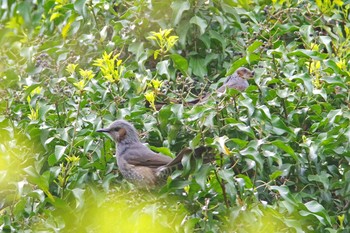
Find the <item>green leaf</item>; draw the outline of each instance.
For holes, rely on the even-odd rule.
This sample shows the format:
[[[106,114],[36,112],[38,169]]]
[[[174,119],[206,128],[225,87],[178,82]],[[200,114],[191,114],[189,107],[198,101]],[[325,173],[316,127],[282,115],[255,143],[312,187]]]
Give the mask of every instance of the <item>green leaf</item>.
[[[290,146],[286,144],[287,143],[280,140],[276,140],[270,143],[276,146],[281,149],[287,153],[292,156],[295,161],[298,161],[298,158],[294,151]]]
[[[108,32],[108,26],[104,26],[100,32],[100,42],[102,42],[106,39]]]
[[[242,58],[241,58],[233,63],[227,72],[225,76],[227,76],[231,75],[239,68],[247,64],[248,63],[245,57],[244,57]]]
[[[168,106],[163,106],[159,111],[159,120],[161,129],[166,129],[167,125],[168,127],[169,120],[172,114],[171,107],[172,106],[166,105]]]
[[[226,143],[228,139],[228,137],[227,136],[224,136],[220,137],[215,137],[214,142],[218,144],[220,152],[226,155],[230,155],[230,151],[225,144],[226,144]]]
[[[248,176],[242,174],[238,174],[240,175],[237,175],[237,177],[242,178],[244,180],[245,186],[247,189],[252,189],[254,186],[253,182],[251,180]]]
[[[329,119],[329,123],[332,124],[333,124],[338,116],[338,118],[342,116],[343,116],[343,112],[342,109],[337,109],[329,111],[328,115],[327,113],[327,118]]]
[[[240,147],[244,147],[247,146],[248,142],[249,141],[239,139],[237,138],[233,138],[229,140],[233,142],[236,144]]]
[[[237,128],[238,129],[240,133],[246,133],[249,137],[254,138],[255,138],[255,134],[251,127],[248,126],[242,123],[230,123],[229,126],[233,128]]]
[[[336,76],[336,77],[325,76],[320,79],[323,81],[324,81],[329,84],[335,84],[342,87],[346,88],[346,84],[344,83],[344,79],[343,81],[340,77]]]
[[[52,200],[53,198],[52,194],[49,191],[50,179],[51,175],[49,170],[46,171],[39,175],[39,174],[33,166],[28,166],[30,167],[27,167],[23,170],[29,175],[28,178],[29,182],[30,182],[36,185],[45,192],[45,193],[48,197],[48,198]]]
[[[188,0],[184,1],[182,0],[178,0],[176,1],[172,1],[171,6],[170,6],[173,10],[172,22],[175,27],[180,21],[184,11],[186,11],[190,9],[190,4]]]
[[[65,38],[66,40],[66,38],[71,27],[73,22],[74,22],[77,16],[73,15],[66,21],[66,22],[62,29],[61,34],[64,40]]]
[[[204,121],[203,125],[207,127],[214,127],[214,119],[217,113],[214,111],[210,111],[212,112],[207,112],[210,114],[206,114],[202,117],[204,117]]]
[[[252,53],[262,45],[263,45],[263,42],[262,42],[258,40],[255,41],[248,47],[246,51],[250,54],[251,53]]]
[[[15,204],[14,209],[12,210],[14,215],[17,216],[18,216],[24,212],[26,205],[26,201],[27,200],[23,199],[21,200]]]
[[[17,14],[21,16],[24,20],[26,24],[30,25],[30,23],[35,23],[30,21],[33,21],[33,16],[31,14],[31,6],[30,2],[23,1],[25,2],[20,2],[17,7]]]
[[[0,87],[4,89],[13,87],[18,84],[19,78],[18,74],[13,70],[8,70],[3,73],[3,76],[0,83]]]
[[[210,30],[209,32],[210,40],[216,39],[215,40],[220,43],[223,53],[224,52],[226,47],[227,47],[227,45],[225,37],[224,37],[219,33],[213,30]],[[210,49],[210,46],[209,47]]]
[[[329,36],[321,36],[319,37],[321,42],[325,45],[327,50],[329,54],[332,54],[332,50],[331,46],[332,40]]]
[[[300,33],[306,42],[309,44],[314,40],[315,34],[313,33],[315,33],[313,29],[312,25],[302,25],[300,28]]]
[[[270,186],[270,189],[278,192],[279,195],[290,204],[296,207],[298,204],[298,203],[291,194],[290,190],[289,190],[288,186],[284,185],[280,186]]]
[[[328,56],[327,54],[316,52],[318,51],[306,50],[304,49],[301,49],[288,53],[288,56],[292,57],[293,56],[299,57],[310,58],[317,60],[321,60],[319,61],[325,60]]]
[[[262,106],[257,106],[256,109],[259,109],[262,114],[263,114],[265,119],[267,120],[271,120],[271,116],[270,111],[268,107],[264,105],[260,105]]]
[[[142,59],[145,59],[144,55],[145,55],[144,43],[142,42],[136,42],[131,44],[130,44],[128,48],[128,52],[129,51],[134,54],[135,54],[136,58],[136,61],[139,62],[144,60]]]
[[[162,75],[166,75],[168,79],[170,79],[169,68],[169,61],[167,60],[163,60],[165,61],[161,61],[157,63],[156,68],[159,74]]]
[[[300,28],[298,27],[294,24],[290,23],[285,23],[283,24],[278,24],[276,25],[276,29],[278,29],[277,35],[283,35],[289,32],[293,32],[298,30]]]
[[[191,32],[190,27],[191,29],[191,24],[187,23],[182,23],[184,24],[179,24],[177,30],[175,31],[179,34],[177,35],[182,35],[179,38],[179,42],[183,48],[186,47],[187,38],[187,34]]]
[[[65,151],[67,147],[67,146],[56,145],[55,148],[55,154],[54,152],[56,160],[57,161],[59,161],[62,157],[63,156]]]
[[[197,134],[192,140],[190,140],[189,144],[190,148],[194,149],[198,147],[200,144],[202,139],[202,135],[201,134]]]
[[[86,190],[84,189],[78,188],[74,188],[72,191],[73,194],[75,198],[76,202],[76,208],[78,209],[83,207],[84,206],[84,202],[85,198],[84,199],[84,194]]]
[[[184,110],[184,106],[181,104],[173,104],[171,107],[172,114],[173,113],[176,117],[178,119],[182,119],[183,117]]]
[[[317,202],[313,200],[304,204],[307,209],[310,213],[305,212],[306,211],[300,211],[300,214],[303,216],[309,215],[311,212],[313,216],[315,216],[323,225],[330,224],[331,224],[331,221],[328,214],[326,210],[322,205]],[[327,220],[327,223],[324,221]]]
[[[285,123],[280,117],[276,116],[272,116],[271,125],[272,123],[272,130],[275,134],[280,135],[287,133],[294,136],[295,134]]]
[[[291,76],[290,79],[293,80],[297,80],[299,82],[303,83],[306,89],[308,94],[311,95],[312,95],[314,90],[314,86],[312,81],[313,81],[312,77],[307,73],[302,73],[300,74]],[[287,94],[286,92],[285,94]]]
[[[51,166],[55,165],[57,162],[57,160],[54,154],[50,154],[52,155],[49,155],[48,160],[48,164]]]
[[[247,54],[247,55],[246,59],[248,64],[252,64],[258,61],[260,61],[260,55],[253,53],[251,54]]]
[[[195,180],[199,186],[200,186],[202,190],[206,190],[207,179],[208,173],[209,173],[211,168],[208,164],[205,164],[201,166],[198,172],[196,172],[195,176],[194,174]]]
[[[199,26],[200,30],[200,36],[202,33],[203,35],[205,31],[208,26],[206,21],[198,16],[193,16],[195,17],[192,17],[190,21],[189,20],[190,24],[194,24],[198,26]]]
[[[193,57],[190,58],[189,66],[191,70],[192,68],[192,73],[197,76],[202,78],[207,75],[207,70],[206,66],[203,65],[205,62],[203,58]]]
[[[191,218],[184,222],[183,228],[183,232],[187,233],[192,232],[194,232],[196,228],[195,228],[201,220],[199,217],[193,217],[195,218]]]
[[[283,172],[279,170],[278,170],[274,172],[270,175],[269,174],[270,181],[274,181],[275,180],[283,174]]]
[[[160,147],[150,146],[150,149],[156,152],[166,155],[170,157],[174,157],[172,153],[169,148],[165,147]]]
[[[255,105],[254,107],[252,99],[247,98],[245,99],[244,99],[240,101],[240,105],[246,108],[247,108],[248,112],[248,116],[252,116],[253,115],[255,110]]]
[[[323,62],[325,63],[327,67],[331,68],[331,69],[330,73],[334,73],[335,72],[337,74],[344,74],[345,76],[346,72],[342,71],[338,66],[335,61],[331,59],[328,59]]]
[[[320,171],[322,172],[316,175],[309,175],[308,178],[309,181],[314,181],[319,182],[323,184],[325,190],[328,190],[330,186],[330,183],[329,178],[332,176],[324,171]]]
[[[235,173],[231,170],[225,169],[221,169],[223,170],[219,170],[218,175],[221,178],[228,183],[231,187],[235,187],[234,181],[234,177]]]
[[[189,67],[187,60],[185,58],[178,54],[171,54],[170,57],[174,63],[175,64],[175,68],[179,69],[180,70],[182,74],[187,76],[188,74],[188,65]]]
[[[74,2],[74,9],[78,12],[79,12],[80,15],[85,16],[86,16],[86,0],[77,0],[75,1]]]

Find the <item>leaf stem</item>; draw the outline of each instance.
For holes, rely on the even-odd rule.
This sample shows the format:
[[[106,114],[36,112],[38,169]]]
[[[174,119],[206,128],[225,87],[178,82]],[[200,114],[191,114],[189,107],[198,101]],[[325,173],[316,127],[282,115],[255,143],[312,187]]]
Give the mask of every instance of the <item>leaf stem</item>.
[[[216,178],[219,183],[222,190],[224,200],[226,208],[229,208],[230,204],[229,206],[229,202],[227,196],[225,184],[223,180],[219,178],[218,174],[216,169],[214,169],[214,173]],[[221,155],[220,155],[221,157],[223,156]]]

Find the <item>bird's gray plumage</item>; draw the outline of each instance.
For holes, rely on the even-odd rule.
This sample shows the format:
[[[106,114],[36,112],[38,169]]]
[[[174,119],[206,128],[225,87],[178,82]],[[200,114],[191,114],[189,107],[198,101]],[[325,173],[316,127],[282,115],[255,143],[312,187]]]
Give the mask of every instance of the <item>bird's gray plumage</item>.
[[[255,73],[244,67],[241,67],[237,69],[232,75],[228,76],[222,86],[218,89],[217,88],[217,92],[223,93],[226,89],[227,88],[232,88],[240,91],[244,91],[249,85],[249,84],[247,80],[253,77],[254,74]]]
[[[119,167],[120,171],[126,180],[139,186],[152,187],[156,185],[160,182],[160,177],[164,176],[163,172],[168,172],[167,168],[175,165],[171,163],[173,159],[167,156],[153,152],[147,147],[140,142],[137,132],[133,125],[124,120],[117,120],[111,124],[108,128],[97,130],[97,132],[104,132],[109,134],[115,141],[118,145],[116,154],[118,167]],[[182,160],[177,158],[179,162]]]
[[[216,93],[223,93],[228,89],[235,89],[241,91],[243,91],[250,86],[247,80],[252,78],[254,76],[254,72],[244,67],[240,67],[231,75],[227,77],[222,86],[216,90]],[[202,103],[207,101],[209,99],[208,98],[213,94],[209,93],[206,95],[198,101],[195,103]]]

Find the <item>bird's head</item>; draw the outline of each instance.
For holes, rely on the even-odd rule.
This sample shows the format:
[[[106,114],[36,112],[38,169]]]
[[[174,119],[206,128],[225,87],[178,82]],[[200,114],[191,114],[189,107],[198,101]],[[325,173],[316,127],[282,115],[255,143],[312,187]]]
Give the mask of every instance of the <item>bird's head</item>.
[[[139,140],[137,132],[134,126],[130,123],[124,120],[115,120],[109,127],[97,130],[96,132],[101,132],[108,133],[115,141],[119,143],[121,142],[130,143],[135,142],[139,142]]]
[[[254,74],[254,71],[252,71],[244,67],[242,67],[238,68],[235,72],[236,73],[238,77],[245,79],[249,79],[253,78]]]

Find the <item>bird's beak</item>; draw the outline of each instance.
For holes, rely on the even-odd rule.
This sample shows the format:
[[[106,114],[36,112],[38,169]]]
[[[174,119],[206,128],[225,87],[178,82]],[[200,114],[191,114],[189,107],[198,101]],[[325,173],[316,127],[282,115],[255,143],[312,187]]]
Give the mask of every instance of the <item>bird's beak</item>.
[[[107,128],[103,129],[96,130],[96,132],[108,133],[111,131]]]
[[[125,129],[123,129],[123,128],[118,131],[116,131],[110,128],[103,128],[105,129],[100,129],[95,131],[98,132],[106,133],[113,138],[115,142],[119,142],[125,138]]]

